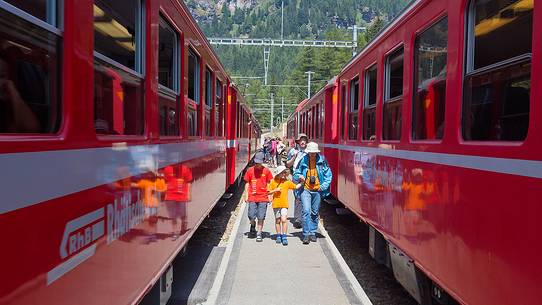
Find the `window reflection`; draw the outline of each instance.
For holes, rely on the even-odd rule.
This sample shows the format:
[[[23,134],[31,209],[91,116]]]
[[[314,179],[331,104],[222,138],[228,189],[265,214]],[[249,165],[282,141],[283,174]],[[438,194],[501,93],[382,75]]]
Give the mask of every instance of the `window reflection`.
[[[98,134],[117,135],[142,135],[144,127],[143,81],[122,70],[95,59],[95,129]]]
[[[200,68],[199,57],[191,50],[189,50],[188,71],[188,98],[189,98],[196,103],[199,104],[200,100]]]
[[[40,28],[4,10],[0,10],[0,133],[54,133],[58,130],[61,117],[61,112],[58,83],[60,67],[57,50],[60,50],[60,38],[56,35]]]
[[[413,111],[413,139],[441,139],[443,138],[446,91],[447,39],[448,27],[447,17],[437,23],[417,37],[415,45],[416,84]]]
[[[170,25],[162,18],[160,19],[159,36],[159,84],[160,84],[172,90],[176,91],[177,87],[177,71],[176,67],[178,53],[177,48],[178,42],[176,33]]]
[[[359,77],[350,82],[350,109],[348,123],[349,121],[349,126],[348,130],[349,136],[349,140],[357,140],[358,122],[359,96]]]
[[[478,69],[482,67],[491,65],[507,59],[531,52],[532,46],[533,0],[487,0],[481,1],[475,1],[473,15],[474,13],[475,22],[473,31],[474,37],[474,65],[473,69]],[[507,42],[512,42],[503,47],[502,41]]]
[[[376,64],[367,70],[365,74],[364,106],[363,113],[363,140],[375,140],[376,130],[376,112],[377,68]]]
[[[165,96],[161,94],[159,96],[159,105],[160,135],[167,136],[179,136],[179,110],[177,99],[173,97]]]
[[[140,24],[141,15],[140,4],[138,0],[113,1],[111,0],[95,0],[93,9],[94,21],[94,38],[95,50],[101,54],[135,71],[139,72],[140,68],[137,58],[139,54],[141,41]]]
[[[6,2],[20,9],[41,20],[49,23],[55,26],[55,22],[54,18],[56,14],[56,0],[3,0]]]
[[[463,113],[462,122],[464,140],[489,141],[521,141],[525,139],[528,133],[530,106],[531,74],[531,62],[533,23],[533,10],[534,0],[487,0],[485,1],[473,1],[470,12],[472,21],[469,28],[472,43],[467,45],[469,52],[463,104]],[[502,48],[502,41],[513,42]]]
[[[188,124],[189,136],[193,137],[198,136],[198,123],[196,106],[190,105],[189,104],[188,115]]]

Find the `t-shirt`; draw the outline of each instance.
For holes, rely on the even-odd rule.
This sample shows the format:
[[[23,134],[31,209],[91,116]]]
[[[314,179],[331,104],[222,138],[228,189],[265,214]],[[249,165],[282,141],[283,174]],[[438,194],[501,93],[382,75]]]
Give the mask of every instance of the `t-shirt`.
[[[290,160],[293,158],[294,158],[294,155],[297,151],[297,155],[295,155],[295,157],[294,163],[292,169],[293,170],[295,170],[299,164],[299,163],[303,158],[306,154],[304,150],[300,150],[297,146],[296,148],[291,149],[288,153],[287,159]]]
[[[296,184],[291,181],[274,178],[268,186],[268,190],[271,191],[279,187],[281,191],[273,194],[272,207],[275,208],[289,208],[288,199],[288,190],[293,190],[296,188]]]
[[[158,192],[164,192],[167,186],[164,180],[159,178],[154,181],[147,179],[143,179],[136,183],[135,184],[136,187],[141,189],[143,196],[143,202],[146,207],[158,207],[160,200]]]
[[[316,160],[311,160],[309,157],[309,167],[307,173],[307,175],[305,181],[305,189],[312,191],[318,191],[320,187],[320,183],[316,166]],[[311,175],[315,179],[315,183],[314,184],[310,184],[310,179]]]
[[[165,200],[170,201],[187,202],[191,200],[190,188],[190,184],[193,180],[192,171],[186,165],[181,165],[179,168],[179,176],[171,175],[167,175],[165,179],[166,179],[167,188],[165,196]]]
[[[245,182],[249,184],[248,191],[248,202],[269,202],[268,197],[267,184],[273,179],[273,175],[268,169],[264,167],[260,169],[256,169],[255,167],[250,167],[247,171],[244,177]]]
[[[274,141],[271,141],[270,153],[273,154],[275,154],[276,150],[276,146],[277,142],[273,140]]]

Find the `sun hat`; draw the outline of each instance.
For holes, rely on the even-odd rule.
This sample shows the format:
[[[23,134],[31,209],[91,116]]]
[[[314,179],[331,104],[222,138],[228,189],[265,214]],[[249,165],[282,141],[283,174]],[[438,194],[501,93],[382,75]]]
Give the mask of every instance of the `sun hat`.
[[[285,167],[286,166],[281,165],[277,167],[276,172],[277,175],[280,174],[285,171],[289,169]]]
[[[317,143],[313,142],[309,142],[307,145],[306,150],[305,148],[305,153],[320,153],[320,151]]]
[[[264,154],[261,152],[257,152],[259,153],[255,153],[257,154],[255,155],[253,160],[255,164],[262,164],[264,161]]]
[[[307,135],[303,133],[299,133],[296,140],[297,141],[301,140],[301,138],[305,137],[308,141],[308,137]]]

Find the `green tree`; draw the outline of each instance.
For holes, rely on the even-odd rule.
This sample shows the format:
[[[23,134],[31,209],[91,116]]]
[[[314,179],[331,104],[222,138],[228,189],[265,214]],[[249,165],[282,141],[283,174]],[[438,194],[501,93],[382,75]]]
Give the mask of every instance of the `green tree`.
[[[377,17],[377,18],[371,26],[367,29],[366,36],[366,41],[369,42],[373,40],[379,32],[383,29],[385,25],[383,20],[379,17]]]

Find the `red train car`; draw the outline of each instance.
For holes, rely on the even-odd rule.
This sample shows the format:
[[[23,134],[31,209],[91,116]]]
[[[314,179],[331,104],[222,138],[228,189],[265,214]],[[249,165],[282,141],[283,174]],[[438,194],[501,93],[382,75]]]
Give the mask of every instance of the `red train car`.
[[[501,304],[540,304],[542,269],[537,263],[542,240],[536,218],[542,211],[539,203],[542,173],[541,142],[542,137],[540,105],[535,101],[540,100],[542,76],[542,38],[533,32],[542,27],[542,2],[530,0],[463,0],[459,1],[417,0],[384,30],[339,73],[333,88],[325,89],[311,100],[316,102],[326,96],[324,127],[325,151],[335,175],[333,194],[352,211],[370,225],[370,252],[379,262],[392,268],[397,279],[422,304],[447,304],[455,302],[472,305]],[[307,129],[303,120],[300,129],[307,133]]]
[[[0,256],[3,284],[0,290],[0,304],[136,304],[158,283],[171,284],[171,263],[215,204],[247,163],[251,152],[249,147],[239,148],[243,158],[237,158],[228,148],[231,143],[253,137],[259,132],[258,126],[206,39],[190,15],[183,1],[173,0],[150,1],[74,0],[23,1],[9,0],[0,2],[0,152],[2,190],[5,197],[0,209],[0,229],[3,233],[3,250]]]

